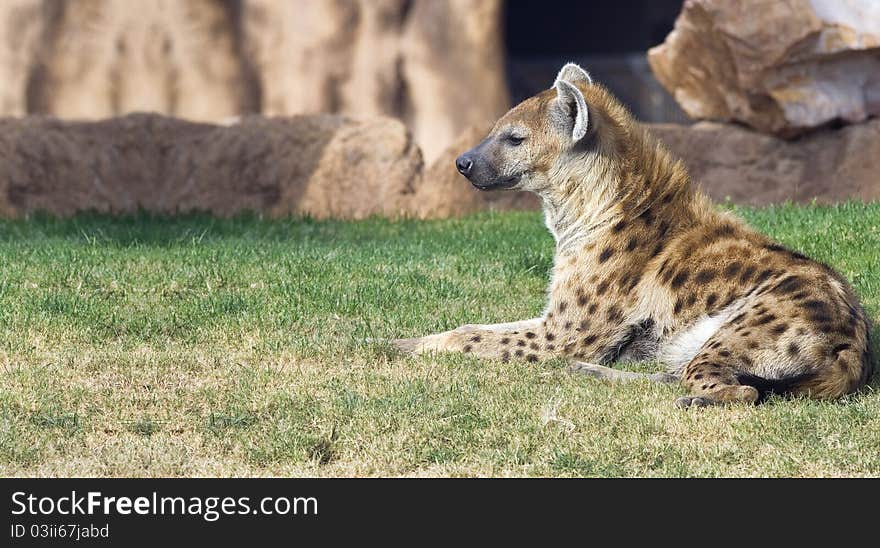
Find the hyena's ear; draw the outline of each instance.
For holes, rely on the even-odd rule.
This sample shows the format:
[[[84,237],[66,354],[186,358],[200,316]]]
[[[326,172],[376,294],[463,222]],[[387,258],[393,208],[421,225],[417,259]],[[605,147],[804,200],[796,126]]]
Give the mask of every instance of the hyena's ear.
[[[592,79],[586,71],[578,65],[574,63],[567,63],[559,72],[556,79],[556,82],[563,81],[574,83],[579,83],[592,84]]]
[[[578,142],[587,134],[589,118],[588,108],[584,97],[581,91],[574,85],[564,80],[557,80],[555,86],[557,93],[557,107],[566,121],[566,127],[571,127],[571,137],[573,142]]]

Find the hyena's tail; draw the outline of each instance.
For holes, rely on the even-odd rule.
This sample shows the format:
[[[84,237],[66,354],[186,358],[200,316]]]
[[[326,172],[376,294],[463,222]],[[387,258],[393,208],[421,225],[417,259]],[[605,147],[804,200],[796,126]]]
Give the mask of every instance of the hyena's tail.
[[[759,393],[758,403],[762,402],[772,394],[776,394],[780,395],[797,393],[801,391],[802,387],[807,384],[816,377],[816,373],[805,373],[797,374],[775,379],[769,379],[748,373],[738,373],[736,377],[739,384],[754,387]]]

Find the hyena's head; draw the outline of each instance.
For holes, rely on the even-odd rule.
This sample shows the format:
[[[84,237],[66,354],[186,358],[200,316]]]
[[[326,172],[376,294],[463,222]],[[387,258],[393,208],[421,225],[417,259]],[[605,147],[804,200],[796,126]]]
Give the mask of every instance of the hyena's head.
[[[455,167],[476,187],[481,190],[502,189],[526,190],[542,194],[575,178],[591,178],[589,172],[608,168],[618,149],[621,135],[631,119],[622,106],[601,86],[594,84],[588,73],[576,64],[569,63],[562,68],[553,87],[520,103],[501,118],[483,141],[457,158]],[[572,174],[573,165],[577,166],[578,174]]]

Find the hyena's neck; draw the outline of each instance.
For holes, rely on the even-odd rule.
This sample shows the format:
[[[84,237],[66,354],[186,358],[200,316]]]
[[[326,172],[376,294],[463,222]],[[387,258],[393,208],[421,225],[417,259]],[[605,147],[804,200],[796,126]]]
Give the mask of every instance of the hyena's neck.
[[[557,184],[552,185],[553,190],[541,193],[544,204],[545,222],[556,240],[558,254],[566,254],[604,237],[610,228],[617,223],[628,223],[640,217],[649,217],[665,223],[673,230],[683,223],[691,224],[704,214],[706,199],[692,189],[690,178],[685,168],[643,131],[638,131],[629,141],[624,153],[611,160],[605,158],[594,160],[592,165],[577,166],[556,175]]]

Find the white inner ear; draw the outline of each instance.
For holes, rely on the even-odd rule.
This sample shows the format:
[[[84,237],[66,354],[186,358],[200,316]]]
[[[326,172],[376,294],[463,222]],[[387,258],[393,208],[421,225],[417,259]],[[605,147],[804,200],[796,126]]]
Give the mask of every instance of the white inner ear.
[[[583,82],[587,84],[592,84],[592,79],[588,73],[580,66],[574,63],[566,63],[559,72],[556,78],[556,81],[565,81],[573,83]]]
[[[584,96],[578,88],[569,82],[562,80],[558,80],[555,85],[557,92],[557,98],[560,108],[570,116],[574,114],[574,123],[572,131],[572,140],[576,142],[583,138],[586,134],[588,129],[588,110]],[[570,112],[573,105],[575,112]]]

